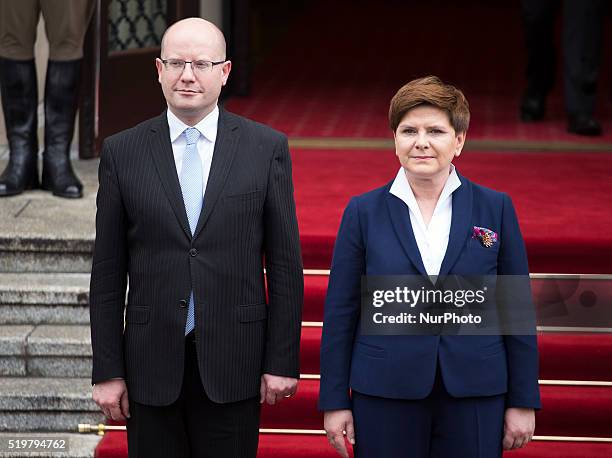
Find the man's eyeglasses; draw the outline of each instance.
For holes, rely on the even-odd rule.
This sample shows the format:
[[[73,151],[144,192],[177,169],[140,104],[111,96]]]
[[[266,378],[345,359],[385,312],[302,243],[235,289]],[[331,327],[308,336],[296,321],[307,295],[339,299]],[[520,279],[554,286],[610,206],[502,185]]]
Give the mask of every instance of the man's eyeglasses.
[[[226,60],[217,62],[202,60],[192,61],[188,61],[177,59],[160,59],[165,66],[168,71],[175,73],[182,73],[186,65],[186,64],[190,64],[193,70],[199,72],[205,72],[212,69],[215,65],[225,64]]]

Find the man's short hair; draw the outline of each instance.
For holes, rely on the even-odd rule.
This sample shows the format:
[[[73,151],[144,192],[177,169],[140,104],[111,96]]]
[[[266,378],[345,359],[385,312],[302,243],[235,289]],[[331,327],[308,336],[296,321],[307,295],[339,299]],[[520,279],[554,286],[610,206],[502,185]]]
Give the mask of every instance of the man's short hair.
[[[395,132],[402,119],[409,110],[421,105],[429,105],[440,109],[447,113],[451,125],[457,133],[465,133],[468,129],[470,118],[469,106],[463,92],[451,85],[445,84],[437,76],[427,76],[409,82],[398,90],[391,100],[389,111],[389,123],[391,130]]]

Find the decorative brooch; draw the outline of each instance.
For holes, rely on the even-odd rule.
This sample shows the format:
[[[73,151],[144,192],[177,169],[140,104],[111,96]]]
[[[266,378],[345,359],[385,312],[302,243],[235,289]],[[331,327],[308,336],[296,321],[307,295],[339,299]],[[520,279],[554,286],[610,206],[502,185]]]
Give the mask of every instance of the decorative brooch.
[[[493,246],[497,242],[498,238],[497,233],[487,228],[475,226],[474,225],[472,234],[472,238],[479,240],[483,246],[489,248]]]

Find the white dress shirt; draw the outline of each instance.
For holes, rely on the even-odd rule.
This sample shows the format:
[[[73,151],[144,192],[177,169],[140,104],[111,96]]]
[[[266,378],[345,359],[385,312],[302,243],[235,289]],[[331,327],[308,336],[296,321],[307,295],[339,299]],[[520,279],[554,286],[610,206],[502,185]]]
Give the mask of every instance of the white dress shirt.
[[[449,238],[452,216],[452,193],[462,185],[454,167],[451,163],[451,170],[434,210],[432,217],[428,226],[424,221],[412,189],[409,183],[403,168],[399,170],[389,192],[402,200],[408,206],[411,224],[418,248],[427,274],[432,275],[438,275],[447,249]]]
[[[207,116],[194,126],[201,134],[197,142],[197,149],[202,163],[203,191],[203,196],[205,193],[208,179],[212,162],[213,153],[217,135],[219,112],[218,106],[216,106]],[[186,146],[186,137],[182,134],[187,128],[192,127],[185,124],[168,108],[167,114],[170,136],[177,173],[180,178],[183,161],[183,157]]]

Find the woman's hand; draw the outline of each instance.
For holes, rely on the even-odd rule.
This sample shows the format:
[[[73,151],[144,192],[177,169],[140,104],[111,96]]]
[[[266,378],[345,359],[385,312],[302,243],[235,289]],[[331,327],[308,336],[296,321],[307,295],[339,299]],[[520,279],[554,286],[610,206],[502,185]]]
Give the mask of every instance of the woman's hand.
[[[505,410],[503,448],[506,450],[518,449],[523,447],[531,441],[535,428],[535,413],[533,409],[525,408],[509,408]]]
[[[348,453],[343,432],[346,432],[346,436],[349,442],[353,445],[355,444],[355,436],[352,412],[346,408],[342,410],[335,410],[325,411],[324,416],[324,427],[328,439],[330,443],[339,454],[344,458],[348,458]]]

